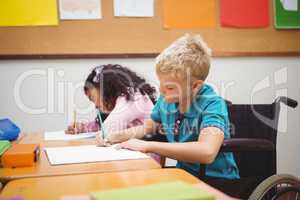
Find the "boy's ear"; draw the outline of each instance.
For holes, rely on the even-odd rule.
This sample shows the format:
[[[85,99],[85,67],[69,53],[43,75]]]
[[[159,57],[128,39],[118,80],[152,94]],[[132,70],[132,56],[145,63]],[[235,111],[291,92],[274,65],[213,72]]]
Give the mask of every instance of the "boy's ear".
[[[203,81],[198,79],[199,80],[194,80],[192,84],[192,89],[193,91],[197,91],[202,87],[203,83]]]

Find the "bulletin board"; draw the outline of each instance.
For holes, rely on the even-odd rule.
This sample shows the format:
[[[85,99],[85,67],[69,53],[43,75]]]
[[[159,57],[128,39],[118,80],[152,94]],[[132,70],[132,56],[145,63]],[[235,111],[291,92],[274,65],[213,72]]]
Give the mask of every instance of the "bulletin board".
[[[270,0],[270,24],[268,28],[248,29],[225,28],[220,26],[219,17],[219,12],[216,12],[216,28],[198,29],[184,29],[168,30],[163,28],[162,0],[155,0],[155,16],[150,18],[122,18],[113,16],[113,0],[102,0],[102,12],[103,18],[98,20],[86,20],[60,21],[58,26],[15,27],[0,27],[0,59],[9,59],[64,58],[98,58],[121,57],[154,57],[173,41],[185,33],[200,33],[213,51],[213,55],[218,57],[227,56],[300,56],[300,30],[275,30],[273,23],[273,1]],[[217,10],[219,10],[219,1],[216,0],[217,4]]]

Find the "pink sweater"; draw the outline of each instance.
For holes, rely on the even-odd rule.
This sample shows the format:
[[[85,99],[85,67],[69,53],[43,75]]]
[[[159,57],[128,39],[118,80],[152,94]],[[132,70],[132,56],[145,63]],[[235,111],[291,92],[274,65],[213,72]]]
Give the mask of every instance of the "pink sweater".
[[[106,133],[109,133],[129,128],[135,126],[142,125],[145,119],[149,119],[151,112],[153,108],[153,104],[148,95],[143,95],[139,92],[136,92],[133,98],[135,100],[126,100],[126,97],[122,96],[119,96],[116,101],[116,104],[114,108],[105,120],[104,125]],[[82,125],[80,132],[94,132],[99,130],[99,124],[95,121],[91,121]]]

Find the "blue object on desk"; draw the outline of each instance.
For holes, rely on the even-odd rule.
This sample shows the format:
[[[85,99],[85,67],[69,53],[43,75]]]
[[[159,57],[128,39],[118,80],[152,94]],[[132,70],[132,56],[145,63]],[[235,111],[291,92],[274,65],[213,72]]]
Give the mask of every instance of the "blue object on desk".
[[[10,141],[14,140],[18,138],[20,132],[20,128],[11,121],[12,120],[6,119],[0,119],[0,140],[10,140]]]

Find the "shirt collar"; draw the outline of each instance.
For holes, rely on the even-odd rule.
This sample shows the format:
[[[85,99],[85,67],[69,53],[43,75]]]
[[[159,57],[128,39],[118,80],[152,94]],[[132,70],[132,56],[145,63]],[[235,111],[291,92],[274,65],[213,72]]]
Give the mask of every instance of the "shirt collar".
[[[203,85],[198,91],[196,95],[193,99],[192,103],[188,111],[184,113],[184,116],[188,118],[194,118],[198,116],[199,114],[199,109],[203,109],[199,106],[199,102],[201,98],[201,97],[211,90],[211,89],[208,85],[204,84]]]
[[[203,96],[206,96],[207,92],[209,95],[211,90],[212,92],[212,88],[206,84],[203,84],[203,85],[198,91],[196,95],[193,99],[192,104],[187,112],[184,113],[184,117],[189,118],[196,118],[199,113],[199,109],[201,109],[200,105],[199,107],[199,102]],[[168,104],[167,102],[168,108],[167,110],[168,114],[180,113],[179,112],[177,105],[174,103]]]

